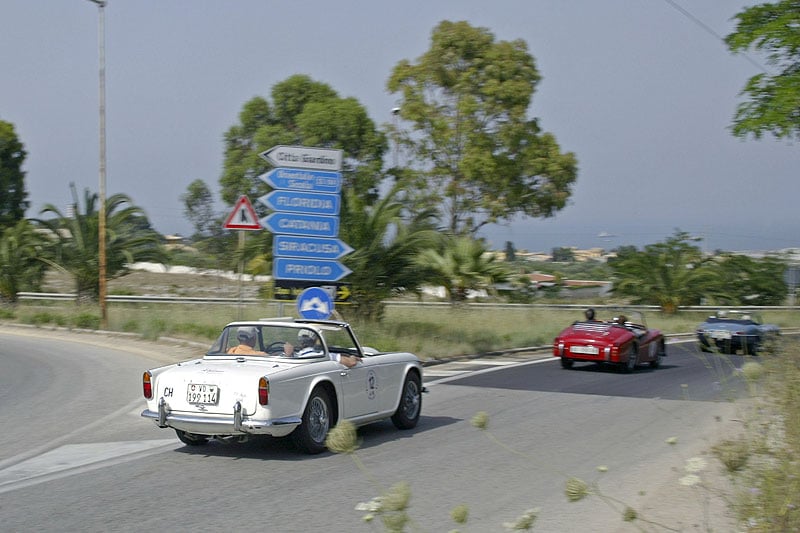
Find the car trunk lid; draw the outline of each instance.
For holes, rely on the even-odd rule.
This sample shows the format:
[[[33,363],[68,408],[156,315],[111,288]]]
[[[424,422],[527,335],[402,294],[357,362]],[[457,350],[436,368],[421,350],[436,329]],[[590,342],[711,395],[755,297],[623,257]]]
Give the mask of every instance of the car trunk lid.
[[[260,377],[273,375],[287,368],[288,364],[262,359],[257,360],[247,357],[221,357],[194,360],[179,364],[159,378],[156,383],[158,397],[163,396],[172,412],[182,412],[232,415],[236,401],[241,404],[244,414],[254,414],[258,404],[258,384]],[[232,364],[233,360],[240,364]]]

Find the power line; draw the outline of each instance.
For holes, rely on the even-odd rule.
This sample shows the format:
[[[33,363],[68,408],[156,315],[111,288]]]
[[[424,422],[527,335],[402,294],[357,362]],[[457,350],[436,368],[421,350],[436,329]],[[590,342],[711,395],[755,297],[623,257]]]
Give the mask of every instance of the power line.
[[[663,0],[668,4],[708,33],[725,44],[725,38],[719,34],[712,28],[686,9],[673,0]],[[765,74],[769,74],[768,70],[754,59],[748,53],[742,53],[741,55],[754,66]]]

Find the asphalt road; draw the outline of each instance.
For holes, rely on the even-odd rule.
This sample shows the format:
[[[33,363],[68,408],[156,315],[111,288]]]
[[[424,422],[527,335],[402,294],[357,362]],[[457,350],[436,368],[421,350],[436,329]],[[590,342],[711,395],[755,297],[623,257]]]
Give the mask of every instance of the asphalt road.
[[[736,428],[741,413],[736,403],[722,401],[736,393],[739,382],[729,364],[710,365],[691,346],[672,346],[663,369],[639,369],[632,376],[587,366],[568,371],[550,359],[519,364],[519,356],[448,364],[429,368],[422,420],[416,429],[400,433],[387,421],[359,429],[360,447],[355,457],[331,454],[307,456],[296,451],[289,440],[264,438],[233,446],[214,442],[199,448],[184,447],[171,432],[141,418],[140,379],[142,370],[157,365],[144,348],[122,349],[124,342],[86,344],[70,340],[12,334],[0,330],[0,515],[0,531],[193,531],[204,529],[349,532],[382,530],[381,526],[365,524],[355,507],[400,481],[408,482],[411,492],[409,515],[421,531],[497,531],[531,507],[541,508],[535,531],[638,531],[636,527],[622,522],[617,511],[597,497],[570,504],[563,495],[566,479],[573,476],[592,482],[651,518],[681,530],[700,527],[692,512],[676,512],[676,505],[699,506],[697,496],[683,486],[689,500],[674,503],[664,496],[675,487],[684,460],[709,448],[721,434]],[[469,523],[459,527],[449,519],[450,509],[462,503],[470,508]],[[489,414],[487,431],[476,430],[469,422],[480,410]]]

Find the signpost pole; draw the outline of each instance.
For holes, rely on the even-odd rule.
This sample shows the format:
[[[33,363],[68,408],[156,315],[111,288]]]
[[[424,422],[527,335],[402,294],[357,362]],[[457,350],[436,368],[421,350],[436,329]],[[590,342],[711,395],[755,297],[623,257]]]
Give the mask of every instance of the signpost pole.
[[[244,259],[245,239],[245,230],[239,230],[239,265],[238,288],[238,318],[240,321],[243,317],[243,305],[242,300],[243,278]]]

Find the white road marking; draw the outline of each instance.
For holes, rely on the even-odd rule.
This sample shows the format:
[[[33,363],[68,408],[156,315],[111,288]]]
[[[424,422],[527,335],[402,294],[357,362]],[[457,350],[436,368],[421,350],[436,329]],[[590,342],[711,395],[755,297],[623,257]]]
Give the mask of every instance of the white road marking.
[[[81,444],[68,444],[27,460],[20,462],[0,471],[0,493],[2,493],[43,482],[64,477],[158,453],[169,448],[177,449],[184,445],[174,439],[169,439]]]
[[[503,366],[520,362],[520,360],[492,360],[481,359],[477,360],[455,361],[446,364],[468,366],[472,365],[491,366]]]
[[[426,387],[446,383],[461,378],[464,374],[477,375],[496,371],[501,369],[501,367],[490,367],[477,370],[466,370],[450,376],[444,377],[425,383]],[[542,358],[530,361],[525,361],[515,362],[506,366],[506,367],[539,364],[553,361],[558,359],[553,357]],[[433,371],[426,371],[425,376],[435,375]]]

